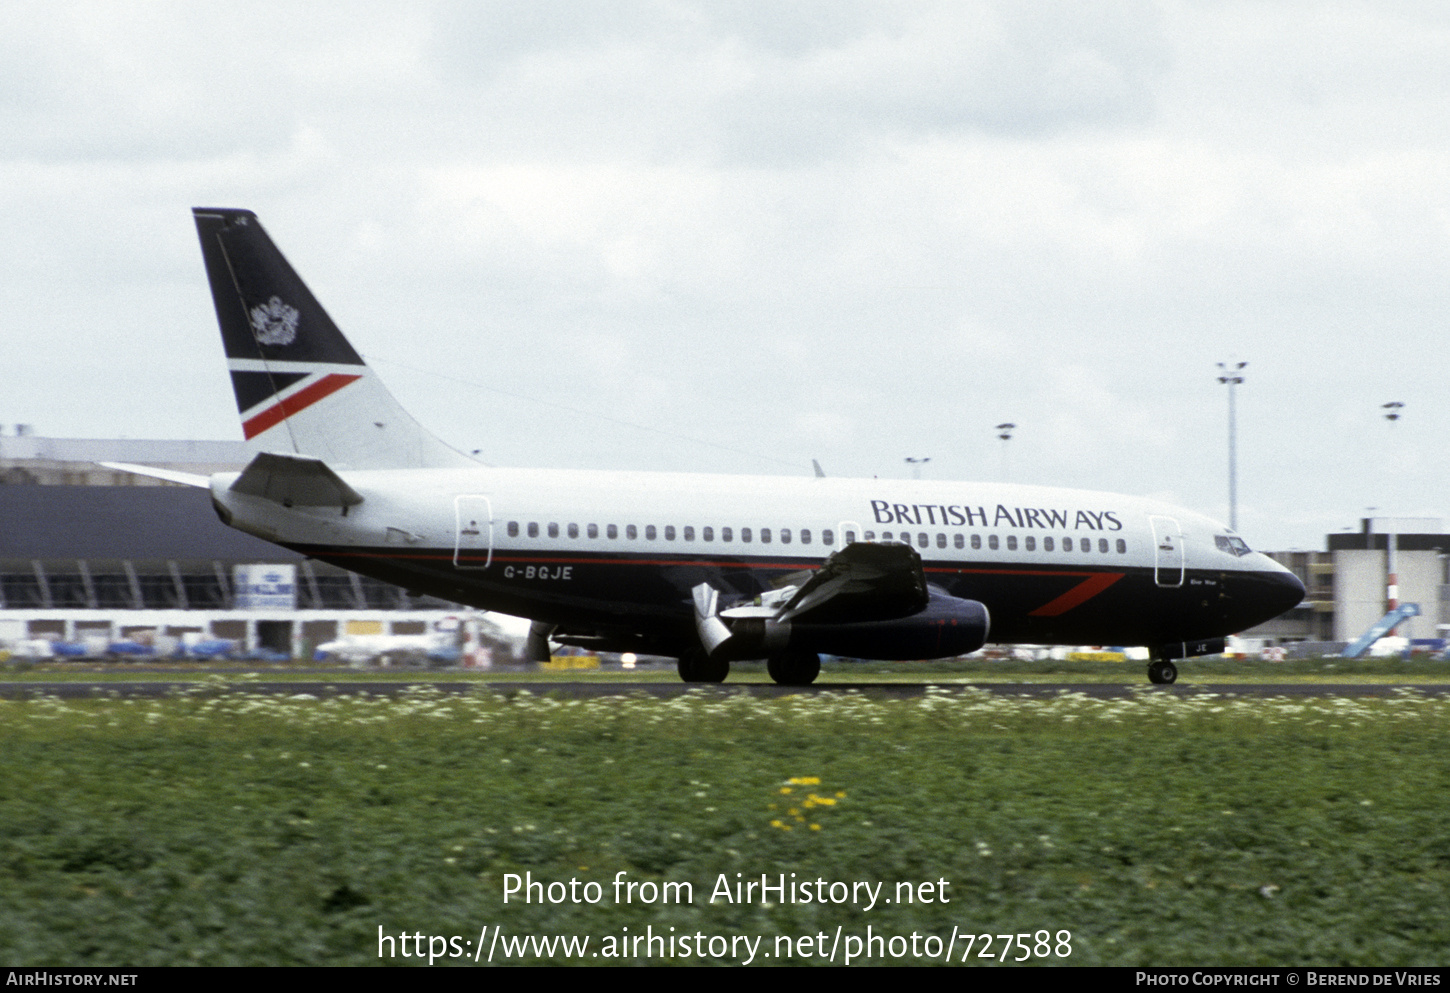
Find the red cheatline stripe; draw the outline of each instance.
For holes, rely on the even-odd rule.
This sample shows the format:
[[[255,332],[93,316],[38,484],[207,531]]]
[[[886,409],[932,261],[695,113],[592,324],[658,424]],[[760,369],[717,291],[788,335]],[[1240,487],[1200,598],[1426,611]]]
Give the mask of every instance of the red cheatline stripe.
[[[362,376],[336,373],[327,375],[298,392],[270,407],[243,423],[244,437],[249,439],[269,429],[287,418],[303,410],[344,387]]]
[[[1030,612],[1029,616],[1038,617],[1053,617],[1062,614],[1094,597],[1121,579],[1124,573],[1102,573],[1090,577],[1041,607]]]

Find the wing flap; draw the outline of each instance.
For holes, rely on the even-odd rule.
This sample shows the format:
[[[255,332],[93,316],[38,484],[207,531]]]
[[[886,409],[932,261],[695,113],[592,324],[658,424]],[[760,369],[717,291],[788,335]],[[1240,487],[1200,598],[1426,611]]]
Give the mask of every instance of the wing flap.
[[[929,595],[920,555],[906,544],[853,543],[834,553],[795,593],[778,614],[779,621],[807,621],[814,624],[855,622],[897,618],[918,612],[927,605]]]

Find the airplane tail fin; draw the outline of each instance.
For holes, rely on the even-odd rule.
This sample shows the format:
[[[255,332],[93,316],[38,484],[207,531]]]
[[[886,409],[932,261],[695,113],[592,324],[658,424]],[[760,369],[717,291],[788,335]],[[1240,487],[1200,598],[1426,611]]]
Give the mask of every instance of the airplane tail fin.
[[[253,451],[292,453],[321,459],[338,469],[426,468],[478,465],[422,428],[398,403],[361,358],[270,239],[250,210],[194,207],[194,215],[245,437]]]

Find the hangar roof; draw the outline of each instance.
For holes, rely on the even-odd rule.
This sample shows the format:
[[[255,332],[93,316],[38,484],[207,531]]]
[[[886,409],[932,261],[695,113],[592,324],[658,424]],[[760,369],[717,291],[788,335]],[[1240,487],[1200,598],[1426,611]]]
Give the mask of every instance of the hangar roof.
[[[147,559],[297,562],[302,556],[223,525],[212,510],[209,491],[187,487],[123,487],[0,485],[0,559]]]

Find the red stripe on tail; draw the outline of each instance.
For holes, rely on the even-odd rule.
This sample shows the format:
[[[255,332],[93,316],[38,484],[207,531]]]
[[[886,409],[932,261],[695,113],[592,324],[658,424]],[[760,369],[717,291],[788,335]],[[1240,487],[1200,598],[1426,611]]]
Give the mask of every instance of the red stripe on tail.
[[[257,414],[243,423],[244,436],[248,440],[264,432],[289,417],[309,407],[361,377],[354,375],[333,373],[327,375],[298,392]]]

